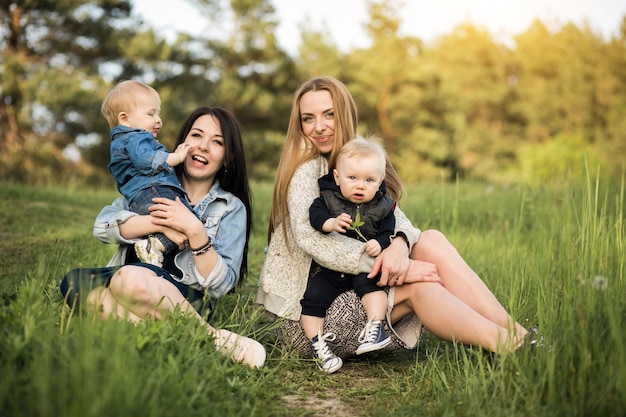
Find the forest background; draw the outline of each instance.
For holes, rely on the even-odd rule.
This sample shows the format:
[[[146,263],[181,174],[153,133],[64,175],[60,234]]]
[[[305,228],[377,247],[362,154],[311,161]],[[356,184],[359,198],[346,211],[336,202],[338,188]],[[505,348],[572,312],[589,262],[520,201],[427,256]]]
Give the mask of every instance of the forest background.
[[[341,52],[327,31],[302,27],[300,47],[294,57],[279,46],[276,38],[277,14],[270,0],[189,0],[212,29],[195,36],[184,33],[166,40],[150,25],[131,16],[132,0],[31,0],[19,2],[0,0],[0,180],[38,185],[63,184],[115,187],[106,168],[109,157],[108,128],[99,110],[105,92],[121,79],[139,79],[155,87],[161,95],[164,127],[159,139],[171,148],[178,129],[187,114],[199,105],[217,105],[228,109],[241,121],[252,180],[272,180],[284,139],[293,92],[302,81],[317,74],[331,75],[343,81],[353,94],[359,108],[361,133],[381,136],[392,161],[406,182],[464,178],[495,183],[541,184],[555,177],[577,181],[585,176],[583,158],[606,178],[621,180],[626,157],[626,15],[618,32],[607,39],[584,25],[569,23],[554,27],[537,20],[506,44],[497,41],[491,33],[467,22],[429,43],[412,36],[401,36],[402,4],[398,1],[368,0],[370,46]]]

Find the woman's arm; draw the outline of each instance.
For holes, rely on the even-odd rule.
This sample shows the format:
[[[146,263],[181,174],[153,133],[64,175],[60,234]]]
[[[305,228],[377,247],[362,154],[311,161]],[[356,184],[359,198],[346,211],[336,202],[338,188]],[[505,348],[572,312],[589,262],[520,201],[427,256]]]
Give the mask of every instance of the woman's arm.
[[[181,249],[188,246],[188,239],[185,234],[171,228],[162,226],[155,224],[152,216],[148,215],[138,215],[130,218],[125,222],[119,225],[120,233],[125,239],[140,239],[152,234],[158,233],[162,233],[165,235]]]
[[[208,241],[208,236],[212,237],[213,248],[204,253],[197,255],[193,255],[187,249],[177,256],[177,265],[184,271],[183,284],[199,283],[203,287],[208,288],[213,296],[219,297],[229,292],[238,282],[246,238],[246,209],[242,202],[233,196],[228,205],[223,199],[217,199],[209,204],[204,214],[207,219],[205,225],[176,198],[176,201],[165,199],[155,199],[155,205],[151,207],[151,215],[157,224],[173,228],[188,236],[190,248],[198,248],[202,246]]]
[[[320,174],[320,160],[312,160],[300,166],[296,171],[290,182],[287,198],[290,225],[295,243],[316,260],[321,265],[333,270],[353,274],[358,273],[359,260],[364,252],[364,243],[335,232],[324,234],[317,231],[311,226],[309,219],[309,208],[315,198],[319,197],[319,188],[317,179]]]
[[[218,263],[211,273],[205,276],[204,286],[210,289],[213,295],[218,297],[224,295],[233,289],[241,278],[240,273],[246,240],[247,211],[244,205],[240,200],[233,197],[233,200],[228,203],[228,208],[222,215],[219,220],[216,233],[214,237],[214,248],[218,258]]]
[[[199,248],[206,244],[208,240],[208,236],[203,224],[194,213],[187,208],[178,197],[174,200],[164,198],[153,198],[154,205],[150,207],[150,215],[148,216],[151,223],[162,228],[170,228],[187,237],[188,243],[190,248]],[[194,257],[196,267],[202,276],[208,276],[217,263],[217,255],[213,249]],[[149,226],[141,221],[131,227],[132,232],[137,232]]]
[[[172,229],[155,224],[150,215],[140,215],[128,210],[128,201],[123,197],[118,197],[112,204],[103,208],[97,217],[94,224],[94,236],[98,239],[105,243],[128,244],[132,244],[137,240],[150,234],[159,233],[164,233],[174,242],[178,244],[181,249],[185,244],[186,236]]]
[[[100,212],[96,218],[94,225],[93,233],[95,237],[104,243],[129,244],[134,244],[132,238],[126,239],[121,233],[119,226],[127,221],[131,218],[138,215],[128,210],[128,201],[123,197],[117,197],[112,204],[104,207]]]
[[[410,249],[412,248],[418,240],[421,233],[420,229],[413,226],[411,222],[397,204],[394,213],[396,225],[395,226],[395,233],[393,237],[392,235],[392,240],[399,235],[401,236]]]

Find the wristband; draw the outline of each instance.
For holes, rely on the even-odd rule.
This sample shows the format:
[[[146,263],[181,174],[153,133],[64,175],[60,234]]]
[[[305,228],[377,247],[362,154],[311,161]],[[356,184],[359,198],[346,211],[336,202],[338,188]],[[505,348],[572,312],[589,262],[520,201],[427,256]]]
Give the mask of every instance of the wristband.
[[[208,237],[208,240],[205,244],[198,248],[194,249],[195,248],[190,248],[190,251],[193,256],[196,256],[201,255],[209,251],[212,247],[212,241],[210,237]]]
[[[405,239],[407,246],[410,252],[411,249],[408,238],[404,232],[397,232],[396,236],[393,238],[400,237],[401,237]]]

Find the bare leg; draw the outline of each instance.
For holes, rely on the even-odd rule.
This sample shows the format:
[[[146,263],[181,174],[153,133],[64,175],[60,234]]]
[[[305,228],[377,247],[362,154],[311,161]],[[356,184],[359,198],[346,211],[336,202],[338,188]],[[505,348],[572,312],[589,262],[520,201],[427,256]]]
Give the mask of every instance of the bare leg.
[[[97,288],[88,295],[89,310],[99,312],[104,319],[112,317],[118,317],[136,323],[148,317],[160,318],[169,313],[179,312],[195,316],[199,321],[215,339],[216,344],[221,353],[238,362],[242,362],[252,367],[260,367],[265,363],[266,352],[262,345],[252,339],[241,336],[224,329],[218,330],[208,324],[189,303],[175,286],[166,280],[158,278],[152,270],[136,266],[125,266],[115,273],[108,288]]]
[[[396,321],[412,311],[416,313],[431,332],[446,340],[454,339],[464,343],[485,348],[492,351],[508,351],[516,348],[527,332],[523,326],[515,322],[480,278],[468,265],[446,238],[439,231],[429,230],[423,232],[410,254],[411,259],[432,263],[436,266],[443,285],[425,282],[404,285],[396,288],[396,306],[392,312],[392,320]]]
[[[382,291],[375,291],[366,294],[362,297],[361,301],[366,311],[368,320],[384,320],[386,315],[387,309],[387,296],[386,292]]]
[[[311,340],[316,336],[317,336],[323,332],[324,318],[308,315],[301,314],[301,324],[305,334],[308,339]]]
[[[111,317],[118,317],[136,324],[143,319],[127,309],[115,299],[111,291],[108,287],[97,287],[88,294],[86,306],[88,311],[93,314],[98,315],[105,321]]]
[[[503,352],[514,350],[521,340],[521,336],[516,334],[505,327],[496,324],[478,313],[438,283],[423,282],[403,285],[395,289],[395,297],[396,305],[393,309],[391,319],[395,321],[411,312],[415,312],[427,329],[440,338],[450,341],[454,340],[468,345],[477,346],[493,352]]]
[[[175,286],[166,280],[157,278],[156,274],[151,269],[135,266],[127,266],[122,268],[112,277],[109,288],[116,302],[133,314],[142,318],[154,317],[161,318],[166,314],[173,313],[177,307],[182,314],[192,314],[208,328],[210,333],[214,334],[215,329],[209,325],[196,311]]]
[[[411,259],[421,260],[435,264],[446,289],[474,310],[492,322],[502,327],[514,329],[521,336],[526,334],[527,330],[512,318],[493,294],[480,278],[469,266],[443,234],[434,230],[424,231],[410,254]]]

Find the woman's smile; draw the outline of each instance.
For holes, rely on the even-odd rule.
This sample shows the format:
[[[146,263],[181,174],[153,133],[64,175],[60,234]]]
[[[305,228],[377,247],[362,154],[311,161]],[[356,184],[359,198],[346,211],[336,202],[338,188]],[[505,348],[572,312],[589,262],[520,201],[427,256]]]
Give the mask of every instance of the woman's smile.
[[[191,158],[194,163],[198,166],[201,167],[207,165],[208,165],[209,161],[206,158],[199,155],[192,155]]]

